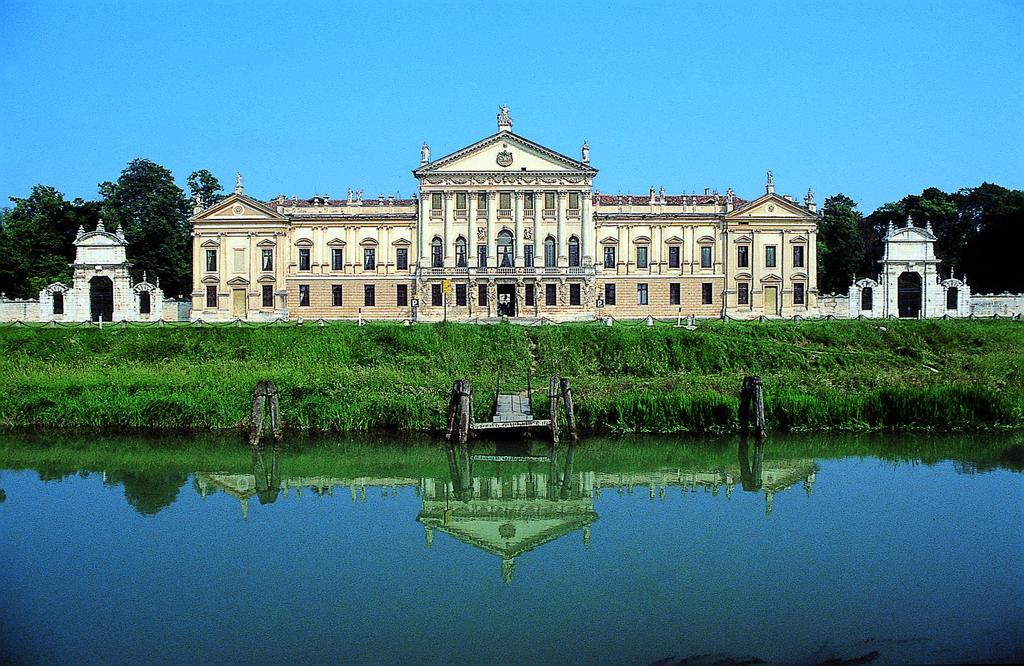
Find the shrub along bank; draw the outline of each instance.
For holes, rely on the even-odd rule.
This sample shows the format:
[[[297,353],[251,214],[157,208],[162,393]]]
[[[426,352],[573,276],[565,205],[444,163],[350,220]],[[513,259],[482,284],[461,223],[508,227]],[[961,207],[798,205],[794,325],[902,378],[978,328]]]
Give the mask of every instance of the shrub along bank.
[[[882,429],[971,430],[1024,427],[1024,324],[1013,321],[822,321],[750,323],[705,321],[692,331],[666,326],[575,324],[530,327],[457,325],[335,324],[322,327],[212,328],[0,329],[0,426],[20,426],[213,429],[242,427],[247,421],[253,386],[261,379],[272,379],[282,391],[281,405],[287,426],[322,431],[441,429],[452,380],[467,377],[474,383],[476,414],[488,414],[499,375],[503,392],[526,388],[528,368],[533,374],[535,414],[546,413],[546,379],[553,374],[571,377],[578,419],[585,430],[612,432],[722,432],[736,429],[739,384],[745,374],[764,378],[768,424],[777,431]]]

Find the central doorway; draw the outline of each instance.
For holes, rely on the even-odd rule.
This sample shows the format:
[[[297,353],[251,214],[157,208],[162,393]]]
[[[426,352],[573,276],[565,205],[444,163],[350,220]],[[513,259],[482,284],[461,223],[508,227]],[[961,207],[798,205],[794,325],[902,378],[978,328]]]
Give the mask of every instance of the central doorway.
[[[232,289],[231,309],[231,313],[234,318],[244,318],[246,315],[246,308],[247,302],[246,290],[242,289]]]
[[[515,284],[497,284],[497,316],[503,316],[512,317],[516,316],[516,307]]]
[[[109,277],[103,276],[95,276],[90,281],[90,295],[91,321],[101,321],[111,322],[113,319],[113,282]]]
[[[898,310],[900,318],[918,318],[921,312],[922,300],[922,279],[920,274],[916,272],[904,272],[899,277],[897,282],[898,292]]]
[[[778,286],[766,286],[764,289],[764,313],[767,315],[779,315],[778,292]]]

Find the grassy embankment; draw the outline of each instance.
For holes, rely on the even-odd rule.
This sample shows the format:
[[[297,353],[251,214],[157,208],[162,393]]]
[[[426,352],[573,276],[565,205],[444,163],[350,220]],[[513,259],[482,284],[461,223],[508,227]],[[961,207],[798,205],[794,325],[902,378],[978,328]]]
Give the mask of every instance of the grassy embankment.
[[[452,380],[463,376],[474,381],[477,414],[487,414],[499,370],[504,390],[525,387],[528,366],[534,367],[535,414],[546,412],[546,378],[555,373],[572,378],[578,418],[584,430],[614,432],[721,432],[735,429],[738,391],[743,374],[759,374],[765,380],[767,417],[773,430],[975,430],[1024,427],[1024,325],[1014,321],[838,321],[749,323],[703,322],[695,332],[676,328],[587,324],[524,328],[515,326],[344,324],[295,328],[0,329],[0,426],[210,428],[236,428],[245,423],[255,382],[269,377],[281,388],[284,418],[290,427],[335,431],[378,429],[439,430]]]

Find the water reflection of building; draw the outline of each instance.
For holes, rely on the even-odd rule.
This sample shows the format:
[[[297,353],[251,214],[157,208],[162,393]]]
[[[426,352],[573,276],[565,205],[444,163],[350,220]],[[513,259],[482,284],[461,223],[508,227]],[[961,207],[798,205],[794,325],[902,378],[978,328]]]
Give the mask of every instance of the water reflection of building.
[[[277,465],[254,465],[254,474],[195,473],[194,486],[202,498],[219,491],[238,498],[245,519],[250,498],[257,497],[262,505],[305,492],[327,497],[348,494],[352,502],[366,501],[368,494],[395,497],[400,487],[412,487],[422,500],[418,521],[424,525],[426,544],[430,548],[437,530],[501,558],[502,578],[511,582],[517,557],[556,539],[578,532],[584,545],[590,545],[591,526],[598,518],[594,503],[606,490],[624,494],[647,491],[650,500],[665,500],[668,488],[679,488],[683,494],[701,492],[730,499],[738,486],[740,490],[764,494],[766,515],[771,515],[774,495],[800,485],[810,497],[816,477],[817,463],[808,459],[763,461],[763,446],[749,452],[741,446],[739,464],[710,470],[684,469],[616,473],[562,470],[546,465],[518,465],[511,474],[499,467],[490,467],[491,475],[468,472],[463,483],[456,470],[452,478],[367,477],[349,478],[323,476],[277,477]]]

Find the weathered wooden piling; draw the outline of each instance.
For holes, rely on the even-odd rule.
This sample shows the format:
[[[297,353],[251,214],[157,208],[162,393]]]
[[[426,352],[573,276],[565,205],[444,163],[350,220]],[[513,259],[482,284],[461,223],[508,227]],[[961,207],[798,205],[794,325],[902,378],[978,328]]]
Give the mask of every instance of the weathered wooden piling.
[[[274,383],[269,380],[264,380],[257,383],[253,393],[253,406],[250,424],[249,446],[258,446],[264,434],[268,411],[271,430],[274,440],[280,442],[283,436],[283,428],[280,413],[278,392]]]
[[[560,378],[560,386],[565,412],[568,431],[571,441],[577,441],[578,438],[574,411],[569,380],[565,378]]]
[[[558,424],[557,424],[559,392],[560,391],[559,380],[557,377],[551,377],[549,384],[549,409],[550,431],[553,444],[558,444]]]
[[[748,376],[744,378],[740,396],[739,413],[739,422],[741,434],[745,436],[749,432],[751,417],[753,417],[754,425],[754,433],[756,437],[763,438],[766,433],[762,379],[757,376]]]
[[[458,393],[459,401],[458,440],[460,446],[465,446],[468,441],[470,429],[472,422],[472,394],[471,385],[468,380],[461,380],[455,384]]]

